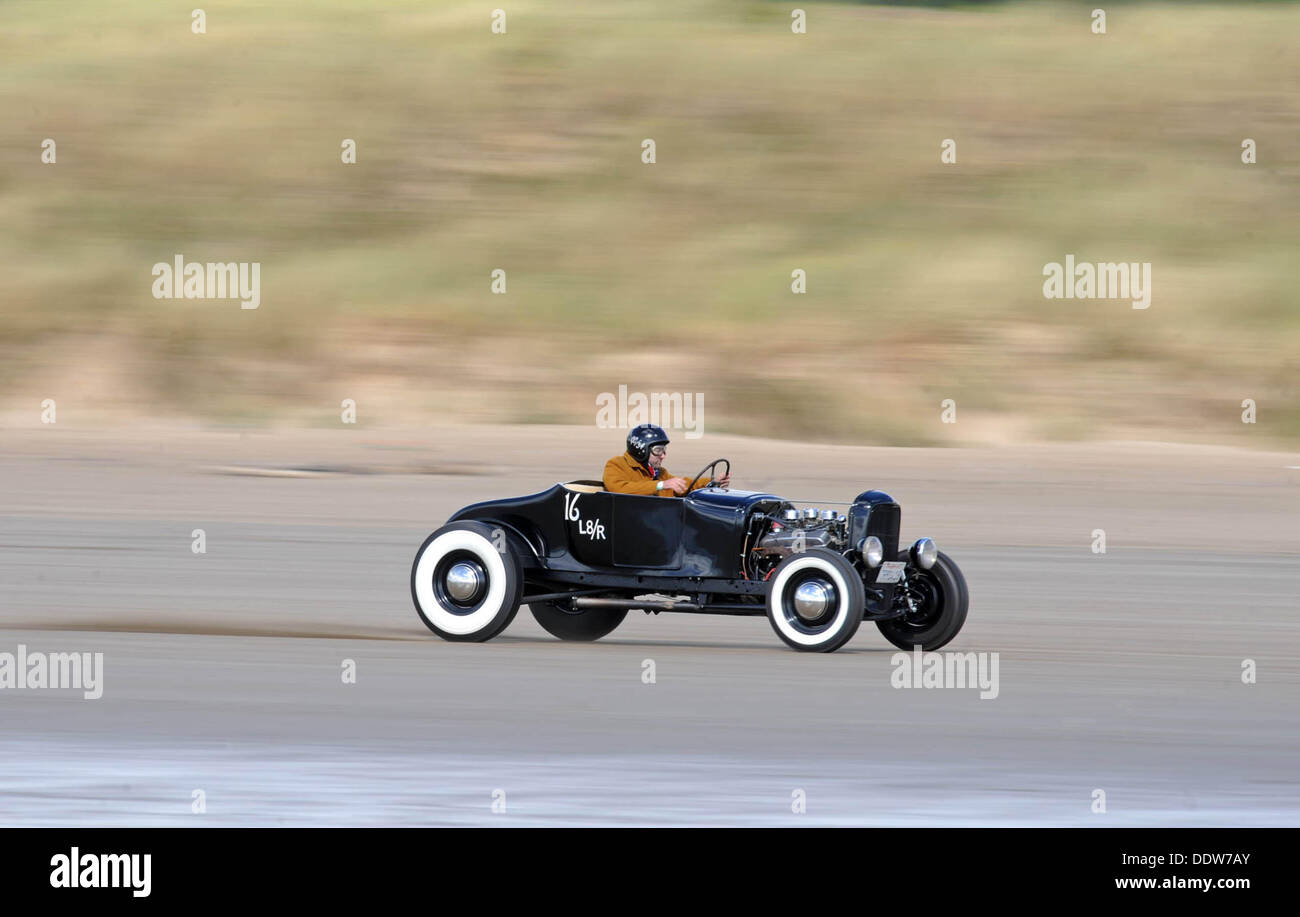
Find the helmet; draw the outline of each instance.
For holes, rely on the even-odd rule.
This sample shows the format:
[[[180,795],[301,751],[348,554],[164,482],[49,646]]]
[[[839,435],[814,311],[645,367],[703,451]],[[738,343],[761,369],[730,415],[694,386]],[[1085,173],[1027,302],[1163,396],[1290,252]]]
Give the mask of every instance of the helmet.
[[[671,441],[662,427],[651,424],[641,424],[631,430],[627,438],[627,451],[635,460],[643,464],[647,462],[651,447],[655,445],[666,445]]]

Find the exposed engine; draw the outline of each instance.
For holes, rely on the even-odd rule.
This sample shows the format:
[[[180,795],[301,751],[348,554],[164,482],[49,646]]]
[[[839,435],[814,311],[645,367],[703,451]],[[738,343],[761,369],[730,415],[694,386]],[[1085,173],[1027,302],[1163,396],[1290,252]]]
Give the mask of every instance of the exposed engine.
[[[753,545],[746,550],[743,560],[746,574],[750,579],[765,579],[785,557],[817,548],[826,548],[840,553],[848,548],[848,517],[828,509],[806,508],[802,510],[786,506],[779,515],[754,514],[747,543]]]

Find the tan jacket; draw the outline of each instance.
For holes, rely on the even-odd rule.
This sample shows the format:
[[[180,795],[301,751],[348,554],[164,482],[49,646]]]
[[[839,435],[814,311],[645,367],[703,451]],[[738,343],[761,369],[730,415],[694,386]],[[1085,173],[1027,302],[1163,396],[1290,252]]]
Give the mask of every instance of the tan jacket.
[[[656,483],[676,476],[661,466],[653,478],[649,468],[634,459],[630,454],[626,452],[622,455],[613,457],[606,464],[603,475],[603,484],[607,491],[622,493],[643,495],[676,496],[671,489],[656,490]],[[701,478],[692,489],[699,489],[708,485],[710,478]]]

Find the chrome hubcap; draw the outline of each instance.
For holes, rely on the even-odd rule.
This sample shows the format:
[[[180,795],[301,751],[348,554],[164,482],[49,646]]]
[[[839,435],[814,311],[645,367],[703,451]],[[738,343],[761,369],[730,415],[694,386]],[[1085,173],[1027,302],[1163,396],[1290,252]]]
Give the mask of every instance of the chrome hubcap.
[[[833,597],[833,591],[825,582],[818,580],[810,580],[801,584],[796,588],[793,598],[793,605],[796,613],[800,618],[810,621],[815,620],[823,616],[830,607]]]
[[[484,575],[482,569],[471,563],[462,562],[454,564],[448,571],[445,578],[445,586],[447,594],[456,602],[467,603],[474,599],[481,589],[484,581]]]

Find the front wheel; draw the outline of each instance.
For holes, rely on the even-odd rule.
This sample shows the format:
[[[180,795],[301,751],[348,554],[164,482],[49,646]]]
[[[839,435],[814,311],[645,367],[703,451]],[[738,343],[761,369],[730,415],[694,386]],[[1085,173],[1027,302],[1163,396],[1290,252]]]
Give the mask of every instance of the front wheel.
[[[863,617],[865,606],[865,591],[861,576],[851,562],[830,550],[818,548],[786,557],[772,572],[766,602],[769,621],[779,637],[796,651],[829,652],[839,649],[854,635]]]
[[[627,609],[590,609],[578,612],[569,612],[556,603],[533,603],[528,606],[535,619],[549,633],[562,640],[588,642],[597,640],[607,635],[620,625],[627,615]]]
[[[909,565],[907,571],[907,589],[914,609],[902,617],[877,622],[878,629],[889,642],[902,649],[909,650],[919,647],[924,651],[937,650],[952,640],[961,629],[967,617],[969,598],[966,582],[957,565],[944,552],[939,552],[935,565],[928,571]],[[898,561],[909,562],[908,552],[899,553]]]
[[[486,641],[503,631],[513,619],[519,608],[524,578],[519,560],[507,545],[499,552],[493,529],[480,522],[458,522],[443,526],[428,537],[418,551],[412,566],[411,591],[418,616],[435,634],[449,641]]]

